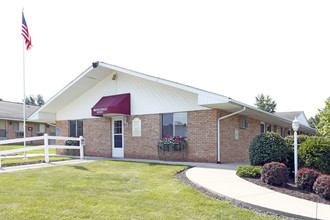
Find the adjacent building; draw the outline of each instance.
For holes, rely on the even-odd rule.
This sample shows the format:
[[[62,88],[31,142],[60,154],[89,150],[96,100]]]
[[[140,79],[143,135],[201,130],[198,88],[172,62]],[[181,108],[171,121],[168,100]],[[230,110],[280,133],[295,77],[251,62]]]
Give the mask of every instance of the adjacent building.
[[[4,101],[0,101],[0,140],[14,139],[19,138],[23,138],[24,136],[23,108],[23,104],[21,103]],[[26,137],[29,137],[43,135],[46,133],[50,135],[52,134],[55,135],[55,126],[47,123],[41,122],[35,122],[27,119],[26,124]],[[26,105],[26,117],[28,117],[34,112],[40,108],[38,106]],[[32,143],[37,145],[37,142]]]

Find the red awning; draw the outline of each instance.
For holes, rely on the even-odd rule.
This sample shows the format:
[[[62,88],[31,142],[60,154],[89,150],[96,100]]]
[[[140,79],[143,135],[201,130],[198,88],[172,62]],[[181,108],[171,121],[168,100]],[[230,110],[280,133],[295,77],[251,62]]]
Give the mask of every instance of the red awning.
[[[130,115],[130,94],[128,93],[129,94],[124,94],[109,96],[102,97],[95,105],[91,110],[92,110],[92,116],[101,116],[101,117],[105,114],[119,114]]]

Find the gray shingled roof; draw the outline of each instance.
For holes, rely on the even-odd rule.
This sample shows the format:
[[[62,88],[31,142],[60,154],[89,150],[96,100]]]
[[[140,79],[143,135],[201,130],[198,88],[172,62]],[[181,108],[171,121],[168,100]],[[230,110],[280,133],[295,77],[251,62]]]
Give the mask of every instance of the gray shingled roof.
[[[23,120],[23,104],[21,103],[10,102],[4,101],[0,101],[0,119],[6,119],[19,120]],[[26,105],[26,118],[27,118],[33,113],[41,107],[37,106]]]

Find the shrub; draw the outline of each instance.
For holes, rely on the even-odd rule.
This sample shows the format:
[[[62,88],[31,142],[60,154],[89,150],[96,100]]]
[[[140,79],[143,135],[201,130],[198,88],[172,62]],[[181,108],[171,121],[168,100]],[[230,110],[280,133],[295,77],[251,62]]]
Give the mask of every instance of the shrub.
[[[330,200],[330,175],[322,175],[318,177],[314,183],[313,188],[314,192],[321,196],[322,197],[328,200]]]
[[[237,169],[236,174],[237,176],[242,177],[259,178],[261,175],[261,166],[239,166]]]
[[[267,184],[279,186],[287,184],[289,176],[288,168],[287,168],[285,164],[277,162],[270,162],[272,163],[267,163],[262,167],[261,174],[261,180]]]
[[[303,168],[299,170],[297,174],[297,187],[303,189],[305,189],[312,192],[313,190],[313,185],[315,181],[315,180],[322,174],[312,169],[304,168]]]
[[[300,160],[302,161],[300,163],[301,167],[304,167],[317,170],[318,171],[325,174],[330,174],[330,139],[325,137],[311,137],[301,144],[298,151]]]
[[[287,166],[289,170],[290,174],[294,175],[294,137],[295,136],[291,135],[284,138],[284,139],[287,144],[288,148],[287,157],[285,163]],[[297,139],[298,146],[307,140],[310,136],[304,135],[299,135],[298,134]],[[301,164],[300,160],[299,162],[298,160],[298,164]],[[298,158],[299,159],[300,159],[299,155]]]
[[[287,157],[288,148],[286,143],[283,138],[278,135],[278,134],[272,132],[270,133],[260,134],[255,137],[252,141],[250,145],[249,152],[250,161],[251,165],[261,165],[261,166],[272,161],[283,162],[284,162]]]

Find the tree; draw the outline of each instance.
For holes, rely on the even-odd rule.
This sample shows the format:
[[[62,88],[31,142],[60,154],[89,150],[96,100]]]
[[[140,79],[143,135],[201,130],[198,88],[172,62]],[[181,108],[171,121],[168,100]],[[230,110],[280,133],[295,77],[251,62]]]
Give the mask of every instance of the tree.
[[[35,97],[32,95],[31,95],[25,98],[25,104],[30,105],[37,106]]]
[[[317,126],[320,121],[320,119],[317,113],[314,117],[310,117],[308,121],[311,127],[316,129]]]
[[[36,106],[40,106],[44,105],[45,101],[44,103],[43,96],[39,94],[38,93],[37,97],[35,97],[32,95],[31,95],[27,97],[26,96],[25,103],[25,104],[30,105]]]
[[[256,102],[255,104],[258,108],[271,113],[274,113],[276,108],[277,104],[276,102],[272,100],[272,98],[268,95],[267,94],[266,98],[264,94],[261,94],[256,97]]]
[[[318,109],[319,113],[317,114],[320,119],[320,120],[317,126],[316,125],[317,132],[325,136],[330,136],[330,96],[325,102],[325,107],[322,109]]]
[[[42,95],[38,94],[37,97],[37,105],[39,106],[43,106],[45,103]]]

